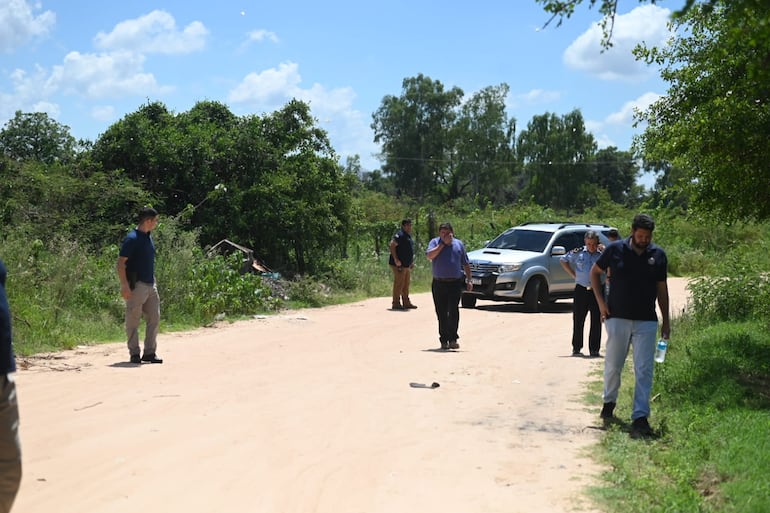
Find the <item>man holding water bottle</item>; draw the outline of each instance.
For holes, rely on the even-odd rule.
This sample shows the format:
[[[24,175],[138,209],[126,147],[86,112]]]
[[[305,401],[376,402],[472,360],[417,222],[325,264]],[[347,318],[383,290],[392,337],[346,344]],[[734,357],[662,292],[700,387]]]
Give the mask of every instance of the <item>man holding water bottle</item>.
[[[637,214],[633,219],[631,236],[621,242],[608,246],[591,269],[591,282],[607,333],[605,353],[604,382],[602,419],[612,419],[621,382],[621,374],[629,350],[632,345],[635,382],[632,416],[631,436],[635,438],[653,437],[654,433],[649,424],[650,404],[658,323],[655,305],[656,300],[662,316],[661,337],[668,340],[670,335],[669,298],[667,283],[667,258],[663,249],[651,242],[655,224],[648,214]],[[612,286],[606,301],[602,292],[601,277],[607,270],[612,274]]]

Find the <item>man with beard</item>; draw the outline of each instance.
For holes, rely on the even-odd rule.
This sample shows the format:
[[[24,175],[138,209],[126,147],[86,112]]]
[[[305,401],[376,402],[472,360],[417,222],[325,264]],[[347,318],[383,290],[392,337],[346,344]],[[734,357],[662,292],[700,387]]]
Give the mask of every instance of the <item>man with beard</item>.
[[[658,321],[655,306],[656,299],[662,316],[661,336],[667,340],[670,335],[669,300],[667,281],[667,259],[665,251],[651,242],[655,223],[648,214],[637,214],[633,219],[631,236],[625,240],[609,245],[591,269],[591,283],[607,333],[605,355],[603,405],[601,416],[604,420],[613,418],[621,381],[621,374],[630,346],[633,346],[633,357],[635,384],[632,414],[631,436],[637,438],[653,437],[654,433],[648,422]],[[612,274],[612,285],[606,302],[602,292],[601,277],[606,271]]]

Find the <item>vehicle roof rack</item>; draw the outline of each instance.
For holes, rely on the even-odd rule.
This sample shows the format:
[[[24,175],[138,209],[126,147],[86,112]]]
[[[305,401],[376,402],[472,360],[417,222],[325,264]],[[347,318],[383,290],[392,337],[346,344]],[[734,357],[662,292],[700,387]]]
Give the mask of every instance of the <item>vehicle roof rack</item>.
[[[537,224],[558,224],[560,229],[569,226],[587,226],[585,227],[599,226],[605,228],[610,228],[610,226],[606,224],[596,223],[584,223],[564,221],[527,221],[523,223],[522,222],[521,226]]]
[[[560,226],[560,228],[563,228],[569,226],[585,226],[591,228],[589,227],[599,226],[605,228],[609,228],[609,226],[605,224],[593,223],[576,223],[568,222],[570,223],[565,223]]]
[[[569,222],[563,221],[528,221],[523,223],[522,224],[522,225],[541,224],[574,224]]]

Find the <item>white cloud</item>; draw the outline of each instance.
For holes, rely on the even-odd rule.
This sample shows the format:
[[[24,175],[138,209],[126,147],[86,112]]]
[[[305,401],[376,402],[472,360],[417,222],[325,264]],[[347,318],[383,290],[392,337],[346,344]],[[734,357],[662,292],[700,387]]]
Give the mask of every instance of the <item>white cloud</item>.
[[[97,121],[102,122],[110,122],[116,118],[116,112],[114,107],[110,105],[103,105],[101,106],[94,106],[91,110],[91,118]]]
[[[251,72],[228,94],[228,100],[238,103],[246,103],[258,106],[270,112],[280,107],[297,94],[301,78],[298,72],[298,64],[291,62],[280,64],[278,68],[270,68],[259,73]]]
[[[179,54],[195,52],[204,48],[208,31],[201,22],[195,21],[191,23],[181,31],[178,30],[174,17],[165,11],[155,10],[147,14],[135,19],[128,20],[118,23],[110,33],[99,32],[93,41],[97,47],[109,50],[127,50],[146,54],[150,53]]]
[[[376,165],[371,155],[379,151],[379,147],[373,142],[373,135],[367,117],[353,107],[355,93],[351,87],[331,89],[317,83],[306,89],[300,86],[302,80],[296,63],[286,62],[274,68],[248,74],[228,95],[228,101],[245,104],[265,112],[273,112],[280,109],[293,98],[304,101],[310,105],[311,113],[318,121],[318,126],[326,130],[336,151],[343,159],[349,155],[360,154],[363,167],[371,169]]]
[[[10,52],[30,39],[46,36],[55,23],[56,19],[55,14],[51,11],[46,11],[37,15],[33,11],[40,9],[39,5],[30,6],[25,0],[1,0],[0,5],[0,47],[0,52]]]
[[[248,41],[261,42],[267,40],[274,43],[278,43],[279,39],[275,33],[262,29],[249,32],[248,37]]]
[[[607,134],[607,130],[614,133],[626,132],[632,128],[634,123],[634,116],[637,111],[644,111],[653,103],[661,97],[658,93],[648,92],[635,99],[623,104],[619,110],[608,115],[602,120],[586,120],[585,125],[587,130],[594,135],[599,148],[603,148],[611,146],[618,146],[618,144],[612,136]]]
[[[624,103],[620,110],[611,114],[605,118],[605,123],[615,125],[626,125],[631,126],[634,121],[634,115],[636,111],[644,111],[653,103],[661,97],[658,93],[647,92],[634,100]]]
[[[54,119],[58,118],[61,112],[60,106],[58,104],[46,101],[39,101],[34,104],[32,110],[34,112],[43,112],[49,115],[49,117]]]
[[[514,107],[538,105],[548,104],[558,101],[561,97],[561,93],[557,91],[551,91],[540,89],[533,89],[525,93],[509,94],[507,101],[507,105],[510,107]]]
[[[143,71],[144,56],[128,52],[117,52],[105,54],[82,54],[78,52],[71,52],[65,56],[63,64],[55,66],[47,83],[47,89],[57,90],[67,94],[78,94],[91,98],[118,97],[168,93],[172,88],[159,86],[153,74]]]
[[[627,14],[616,16],[611,39],[613,46],[602,53],[601,40],[603,36],[599,23],[595,23],[566,49],[563,55],[563,60],[568,67],[586,72],[605,80],[636,80],[654,73],[646,64],[636,61],[632,53],[633,48],[638,44],[643,42],[649,46],[663,45],[671,35],[668,25],[671,11],[654,5],[645,5],[635,8]]]

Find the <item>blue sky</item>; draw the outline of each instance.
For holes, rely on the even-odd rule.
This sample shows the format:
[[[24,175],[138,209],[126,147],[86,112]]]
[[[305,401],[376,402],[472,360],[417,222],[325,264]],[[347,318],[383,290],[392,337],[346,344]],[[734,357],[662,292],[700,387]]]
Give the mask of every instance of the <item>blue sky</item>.
[[[620,15],[615,21],[612,50],[601,52],[598,10],[584,6],[560,27],[542,27],[549,17],[534,0],[492,0],[473,3],[431,0],[258,2],[253,0],[194,2],[187,0],[112,2],[89,0],[0,0],[0,125],[4,125],[17,112],[43,111],[70,128],[73,137],[94,140],[113,123],[148,101],[162,101],[172,112],[185,112],[200,100],[222,101],[237,115],[272,113],[292,98],[306,100],[341,158],[358,153],[365,170],[380,167],[371,127],[372,115],[385,95],[401,95],[403,79],[421,74],[442,82],[446,88],[460,87],[468,97],[486,86],[509,84],[508,115],[515,118],[520,131],[535,116],[548,112],[562,115],[579,108],[600,147],[612,146],[626,151],[641,128],[632,128],[634,107],[644,107],[666,92],[656,70],[634,60],[630,50],[640,41],[659,45],[669,36],[666,25],[671,11],[658,6],[640,4],[635,0],[620,2]]]

